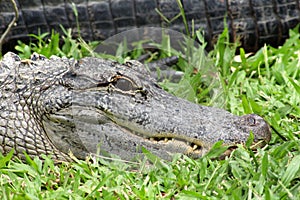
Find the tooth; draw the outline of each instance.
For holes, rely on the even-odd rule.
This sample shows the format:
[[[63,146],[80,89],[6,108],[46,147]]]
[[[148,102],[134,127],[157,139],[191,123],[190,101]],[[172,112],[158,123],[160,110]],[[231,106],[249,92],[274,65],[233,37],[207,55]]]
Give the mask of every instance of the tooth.
[[[168,138],[165,138],[164,141],[167,142],[168,142]]]
[[[196,150],[198,147],[196,144],[193,146],[193,150]]]
[[[150,141],[155,141],[155,139],[153,138],[149,138]]]

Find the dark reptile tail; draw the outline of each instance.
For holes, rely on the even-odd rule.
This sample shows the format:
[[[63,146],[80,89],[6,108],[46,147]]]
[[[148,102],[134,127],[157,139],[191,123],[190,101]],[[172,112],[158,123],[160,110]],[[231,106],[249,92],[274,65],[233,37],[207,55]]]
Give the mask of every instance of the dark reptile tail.
[[[194,19],[195,29],[201,28],[205,31],[207,42],[211,48],[217,37],[224,30],[224,17],[230,32],[232,41],[240,39],[244,48],[248,51],[256,50],[265,43],[267,43],[275,46],[281,44],[288,35],[288,30],[296,26],[300,22],[299,0],[184,0],[183,5],[190,28]],[[179,8],[175,1],[161,0],[72,0],[76,5],[80,27],[80,34],[86,40],[102,40],[114,34],[134,27],[149,26],[158,26],[169,27],[176,30],[184,31],[183,19],[179,18],[169,24],[165,22],[155,10],[156,7],[169,19],[174,18],[179,12]],[[72,6],[69,0],[19,0],[17,3],[20,13],[19,19],[16,26],[14,26],[4,42],[3,51],[11,50],[18,40],[29,41],[28,33],[38,34],[39,29],[41,33],[48,32],[53,28],[61,33],[60,24],[66,28],[73,28],[75,37],[78,32],[76,26],[76,20]],[[14,16],[12,5],[9,0],[2,0],[0,3],[0,33],[3,33]]]

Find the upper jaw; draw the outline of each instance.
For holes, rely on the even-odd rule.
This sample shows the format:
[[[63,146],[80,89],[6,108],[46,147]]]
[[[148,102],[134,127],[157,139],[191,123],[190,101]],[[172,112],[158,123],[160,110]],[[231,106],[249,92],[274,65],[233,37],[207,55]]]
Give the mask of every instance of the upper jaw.
[[[254,114],[249,114],[247,115],[241,116],[240,122],[241,126],[242,124],[245,128],[244,132],[245,131],[249,133],[252,132],[254,136],[254,142],[256,143],[260,142],[259,143],[268,143],[271,139],[271,130],[270,126],[263,118],[258,115]]]

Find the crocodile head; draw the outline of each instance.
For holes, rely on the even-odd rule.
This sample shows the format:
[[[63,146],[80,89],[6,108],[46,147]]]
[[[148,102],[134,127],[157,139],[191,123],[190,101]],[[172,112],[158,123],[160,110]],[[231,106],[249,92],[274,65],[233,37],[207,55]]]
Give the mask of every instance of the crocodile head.
[[[43,142],[66,154],[70,151],[79,158],[84,158],[88,153],[115,154],[124,159],[129,160],[142,154],[142,147],[163,158],[168,159],[175,153],[181,153],[196,158],[203,156],[212,146],[216,141],[223,140],[223,145],[232,146],[245,143],[251,131],[254,136],[254,142],[262,144],[266,143],[270,140],[271,134],[269,126],[261,117],[253,114],[239,117],[219,108],[201,106],[176,97],[162,90],[148,74],[143,65],[135,60],[122,65],[112,61],[95,58],[84,58],[79,61],[63,58],[53,57],[49,60],[40,56],[34,56],[32,62],[19,62],[17,58],[10,62],[4,61],[7,66],[15,65],[14,73],[19,73],[13,77],[15,84],[12,88],[18,88],[16,98],[24,98],[19,100],[23,106],[22,110],[28,114],[28,124],[38,126],[41,133],[36,134],[45,135]]]
[[[154,80],[148,74],[141,63],[132,60],[123,65],[111,61],[95,58],[85,58],[79,61],[69,61],[68,69],[58,77],[53,85],[49,86],[41,99],[46,110],[43,115],[43,126],[51,142],[60,150],[64,152],[72,151],[76,157],[83,158],[88,152],[96,153],[99,149],[102,154],[109,153],[118,155],[123,159],[129,160],[140,154],[142,147],[163,158],[169,159],[172,154],[181,153],[196,158],[200,157],[208,151],[216,141],[223,140],[225,145],[234,146],[245,142],[252,131],[254,138],[254,142],[264,144],[270,140],[271,134],[269,126],[260,116],[252,114],[239,117],[221,109],[198,105],[171,95],[160,88]]]

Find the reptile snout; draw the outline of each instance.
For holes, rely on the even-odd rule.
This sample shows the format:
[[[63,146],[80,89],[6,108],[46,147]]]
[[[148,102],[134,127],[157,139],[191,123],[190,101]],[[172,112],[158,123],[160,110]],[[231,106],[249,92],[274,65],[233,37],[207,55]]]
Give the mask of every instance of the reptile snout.
[[[246,130],[244,131],[250,132],[251,130],[254,135],[254,142],[264,141],[262,142],[267,143],[271,140],[271,129],[269,125],[263,118],[258,115],[254,114],[250,114],[242,116],[241,117],[241,124]]]

